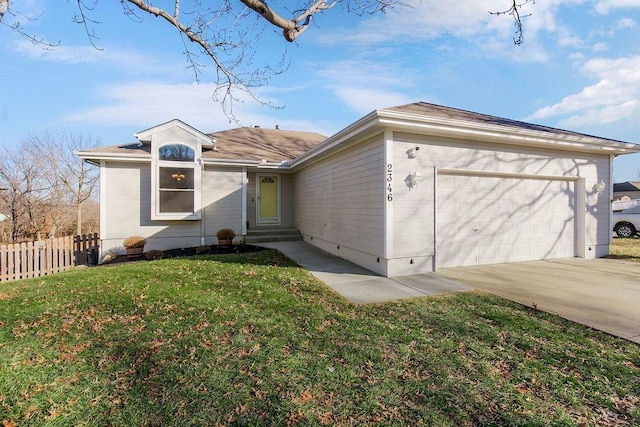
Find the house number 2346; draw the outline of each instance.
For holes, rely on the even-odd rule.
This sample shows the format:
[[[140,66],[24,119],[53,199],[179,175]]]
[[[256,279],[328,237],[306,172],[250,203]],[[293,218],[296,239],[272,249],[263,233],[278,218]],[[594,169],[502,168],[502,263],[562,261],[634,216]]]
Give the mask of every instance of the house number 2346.
[[[392,188],[393,174],[393,166],[390,162],[389,164],[387,164],[386,174],[387,190],[387,201],[390,202],[393,200],[393,192]]]

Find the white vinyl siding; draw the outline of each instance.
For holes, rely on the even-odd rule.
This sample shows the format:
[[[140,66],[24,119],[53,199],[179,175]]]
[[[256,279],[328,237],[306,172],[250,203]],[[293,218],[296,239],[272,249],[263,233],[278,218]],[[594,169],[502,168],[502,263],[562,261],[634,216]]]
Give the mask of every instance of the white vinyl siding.
[[[101,179],[106,185],[103,197],[107,207],[101,228],[102,249],[103,253],[112,248],[120,248],[125,237],[132,235],[142,235],[149,240],[144,250],[155,249],[167,249],[181,247],[194,247],[200,245],[202,236],[201,221],[178,221],[172,220],[160,221],[151,219],[151,163],[124,163],[108,162],[106,167],[100,171],[104,175]],[[203,201],[205,209],[204,227],[206,244],[216,244],[215,232],[220,228],[231,227],[240,235],[242,228],[242,185],[243,175],[241,170],[216,170],[207,168],[203,172]]]
[[[213,244],[218,242],[215,236],[218,229],[225,228],[231,228],[240,236],[243,230],[242,217],[242,191],[244,175],[241,169],[215,168],[205,167],[202,176],[202,189],[203,215],[205,223],[205,233],[207,240],[207,244]]]
[[[141,235],[149,239],[145,249],[195,246],[199,245],[200,227],[199,221],[155,221],[151,219],[151,170],[150,163],[137,164],[108,162],[106,167],[100,172],[105,174],[104,181],[108,187],[100,191],[105,191],[104,199],[107,206],[103,231],[101,237],[103,241],[102,248],[103,253],[111,248],[117,248],[122,246],[122,240],[131,235]],[[162,243],[163,238],[167,240],[168,246]]]
[[[336,251],[352,250],[372,256],[379,257],[383,256],[385,185],[385,169],[382,136],[357,145],[314,163],[295,173],[295,191],[294,212],[297,226],[304,236],[320,240],[332,245]]]

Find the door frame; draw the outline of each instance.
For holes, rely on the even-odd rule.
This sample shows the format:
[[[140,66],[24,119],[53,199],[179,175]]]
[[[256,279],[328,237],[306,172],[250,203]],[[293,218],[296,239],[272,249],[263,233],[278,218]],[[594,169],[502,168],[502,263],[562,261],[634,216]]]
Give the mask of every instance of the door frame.
[[[256,225],[258,226],[281,225],[281,174],[275,173],[256,173]],[[276,191],[277,217],[261,218],[260,211],[260,200],[261,202],[260,186],[261,180],[265,177],[275,177],[277,186]]]

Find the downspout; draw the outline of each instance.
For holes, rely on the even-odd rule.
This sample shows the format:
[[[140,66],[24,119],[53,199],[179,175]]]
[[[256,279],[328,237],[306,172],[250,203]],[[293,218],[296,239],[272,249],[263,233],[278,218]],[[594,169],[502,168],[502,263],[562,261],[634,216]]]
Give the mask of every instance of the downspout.
[[[200,230],[200,244],[201,246],[205,246],[206,242],[205,237],[205,225],[206,211],[205,207],[201,207],[201,211]]]
[[[248,231],[247,228],[247,187],[248,181],[247,172],[247,168],[243,166],[242,170],[241,185],[241,210],[242,208],[241,215],[241,234],[245,237]]]
[[[433,237],[434,235],[433,244],[432,272],[437,272],[437,265],[438,235],[437,231],[438,221],[438,190],[437,192],[438,184],[438,168],[434,166],[433,175],[433,192],[434,196],[433,203],[433,213],[434,217],[433,226]]]
[[[98,263],[102,264],[102,257],[104,249],[103,246],[104,238],[106,237],[107,223],[106,195],[107,181],[107,173],[106,160],[100,160],[100,166],[99,177],[100,183],[99,194],[100,206],[99,204],[100,215],[99,213],[100,222],[99,229],[100,227],[99,235],[100,239],[98,253]]]
[[[609,245],[613,244],[613,232],[612,234],[613,226],[612,204],[613,200],[613,163],[616,156],[614,155],[610,155],[609,176],[609,192],[608,194],[609,198],[608,223],[608,235]]]
[[[204,170],[204,166],[202,161],[202,157],[198,158],[198,163],[199,175],[200,177],[198,186],[200,191],[200,203],[201,207],[200,208],[201,212],[200,223],[200,246],[206,246],[205,232],[206,226],[205,228],[206,209],[203,205],[202,198],[202,177]],[[196,137],[196,144],[199,151],[201,152],[201,147],[198,139]]]

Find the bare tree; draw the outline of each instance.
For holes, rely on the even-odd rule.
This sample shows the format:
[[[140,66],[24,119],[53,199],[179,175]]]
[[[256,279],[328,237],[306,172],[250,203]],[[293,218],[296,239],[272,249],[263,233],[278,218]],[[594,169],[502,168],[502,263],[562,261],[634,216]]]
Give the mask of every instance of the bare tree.
[[[120,0],[125,15],[135,21],[141,21],[146,15],[160,18],[182,36],[188,67],[194,70],[196,81],[204,65],[198,62],[199,54],[208,57],[216,67],[218,88],[214,94],[214,99],[218,100],[229,118],[233,118],[233,103],[236,99],[235,90],[247,93],[259,101],[254,95],[255,88],[266,84],[271,77],[284,71],[287,66],[285,60],[275,61],[270,65],[255,66],[253,59],[258,47],[257,41],[264,35],[264,29],[274,27],[281,30],[283,38],[289,42],[294,42],[310,28],[318,15],[340,6],[348,11],[359,15],[381,13],[396,6],[409,6],[401,0],[297,0],[297,4],[293,2],[257,0],[174,0],[170,1],[150,0]],[[83,26],[91,44],[96,47],[97,37],[93,29],[99,22],[98,0],[74,0],[77,5],[73,21]],[[25,33],[21,24],[20,15],[9,0],[0,0],[0,13],[13,15],[14,19],[10,24],[4,23],[0,14],[0,24],[8,26],[33,42],[50,49],[55,43],[45,43],[43,39]],[[535,0],[501,0],[511,5],[505,11],[489,12],[495,15],[511,15],[516,23],[515,44],[521,44],[523,40],[522,18],[526,16],[521,14],[522,7]]]
[[[30,137],[31,145],[45,158],[48,165],[48,173],[46,178],[49,184],[50,192],[57,204],[56,212],[58,216],[64,215],[63,205],[72,205],[75,209],[76,234],[82,234],[83,214],[83,204],[93,197],[99,181],[99,175],[96,167],[85,162],[73,153],[77,151],[88,150],[100,146],[100,141],[90,135],[86,136],[82,134],[76,135],[60,132],[54,133],[44,132],[39,135]],[[61,221],[54,220],[53,224],[57,228],[61,225]]]
[[[82,235],[83,227],[83,205],[93,197],[98,183],[98,172],[95,167],[84,162],[74,155],[74,151],[94,148],[99,145],[99,140],[81,135],[76,136],[64,133],[51,134],[46,131],[39,135],[29,137],[20,144],[9,147],[3,147],[0,153],[0,205],[10,224],[10,240],[15,242],[27,239],[50,237],[70,232]],[[95,229],[97,221],[93,216],[90,220],[91,230]],[[93,207],[96,203],[91,203],[93,215],[97,217],[97,213]],[[75,230],[69,229],[75,224]]]
[[[46,170],[40,159],[32,158],[29,145],[23,144],[11,147],[5,147],[0,154],[0,185],[4,190],[0,192],[0,196],[9,209],[9,217],[11,224],[11,241],[16,242],[30,235],[38,235],[44,222],[42,216],[43,204],[48,186],[42,174]]]

